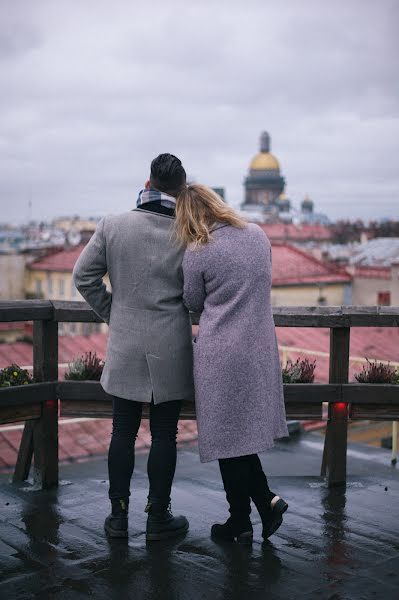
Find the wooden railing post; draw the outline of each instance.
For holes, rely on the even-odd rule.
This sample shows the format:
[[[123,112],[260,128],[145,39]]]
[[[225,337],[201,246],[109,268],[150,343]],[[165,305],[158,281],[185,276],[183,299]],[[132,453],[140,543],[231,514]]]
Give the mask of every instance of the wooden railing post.
[[[328,486],[330,487],[346,483],[347,439],[348,413],[348,407],[344,402],[331,403],[328,408],[328,419],[325,438],[321,475],[327,475]],[[349,366],[350,328],[348,327],[330,329],[330,348],[329,381],[331,383],[343,384],[348,382]]]
[[[16,483],[24,481],[28,478],[33,455],[33,443],[34,421],[28,419],[25,424],[21,440],[16,463],[12,479],[13,483]]]
[[[58,485],[58,399],[43,401],[41,418],[34,425],[33,432],[34,478],[35,484],[47,489]],[[33,374],[36,381],[56,381],[58,377],[58,322],[52,321],[35,321],[33,327],[33,346],[34,350],[33,363]]]

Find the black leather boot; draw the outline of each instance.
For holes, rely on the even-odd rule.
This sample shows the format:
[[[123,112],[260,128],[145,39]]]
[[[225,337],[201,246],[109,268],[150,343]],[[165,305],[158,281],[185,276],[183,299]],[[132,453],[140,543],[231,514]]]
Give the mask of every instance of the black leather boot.
[[[250,519],[251,505],[250,507],[249,484],[250,470],[248,461],[248,457],[236,457],[238,458],[223,459],[219,460],[219,464],[227,500],[229,505],[230,517],[224,524],[214,524],[211,529],[211,537],[216,540],[232,542],[236,541],[243,544],[251,544],[253,539],[253,529]]]
[[[104,528],[107,535],[112,538],[128,538],[128,515],[129,499],[127,498],[111,499],[112,510],[111,514],[106,517],[104,525]]]
[[[283,521],[282,514],[287,510],[288,505],[284,500],[280,499],[272,506],[271,502],[277,495],[271,491],[269,487],[267,478],[264,472],[258,455],[251,455],[251,462],[250,495],[260,515],[263,527],[262,532],[262,536],[265,540],[276,531],[281,525]]]
[[[189,528],[189,522],[185,516],[178,516],[174,517],[171,511],[170,504],[166,506],[164,504],[149,501],[145,510],[148,514],[146,530],[146,541],[156,541],[176,537],[187,532]]]
[[[283,521],[283,513],[288,509],[288,505],[283,499],[279,497],[278,499],[269,510],[267,510],[263,518],[260,512],[263,526],[262,534],[263,540],[269,538],[272,534],[276,532],[281,525]]]
[[[251,522],[249,518],[245,521],[238,521],[232,517],[231,517],[223,524],[214,524],[211,529],[211,537],[216,540],[232,542],[236,541],[239,543],[248,545],[252,544],[253,538],[253,530]]]

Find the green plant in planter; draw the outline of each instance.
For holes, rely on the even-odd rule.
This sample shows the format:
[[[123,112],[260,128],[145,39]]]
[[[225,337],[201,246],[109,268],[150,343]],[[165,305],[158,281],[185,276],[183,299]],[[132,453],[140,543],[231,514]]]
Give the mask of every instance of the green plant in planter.
[[[390,365],[379,362],[377,360],[369,361],[366,357],[367,364],[362,367],[362,372],[355,374],[355,379],[360,383],[392,384],[399,384],[399,371]]]
[[[33,383],[33,379],[27,370],[22,368],[17,365],[13,363],[13,364],[1,370],[0,371],[0,387],[5,387],[21,385],[25,385]]]
[[[96,381],[100,380],[104,365],[104,361],[97,356],[96,352],[86,352],[84,355],[76,359],[69,364],[69,369],[65,376],[65,380],[92,380]]]
[[[283,383],[313,383],[314,379],[314,373],[316,366],[316,360],[310,362],[307,358],[303,359],[299,358],[293,363],[289,358],[286,364],[282,371]]]

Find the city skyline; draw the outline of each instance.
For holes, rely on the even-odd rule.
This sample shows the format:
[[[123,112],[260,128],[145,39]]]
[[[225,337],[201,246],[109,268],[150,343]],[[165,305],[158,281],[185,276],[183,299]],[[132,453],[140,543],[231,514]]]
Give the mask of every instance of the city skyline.
[[[253,155],[257,153],[259,133],[266,128],[273,138],[273,153],[278,159],[287,182],[286,193],[296,208],[306,194],[313,199],[316,211],[326,213],[330,218],[373,219],[397,217],[399,128],[396,59],[398,44],[394,29],[398,5],[390,0],[384,0],[378,5],[357,0],[324,5],[314,1],[285,3],[283,8],[258,1],[243,6],[241,2],[193,5],[176,1],[147,8],[122,1],[115,7],[103,2],[88,2],[69,11],[67,2],[12,3],[6,0],[0,6],[0,109],[0,200],[5,210],[2,221],[27,222],[31,200],[33,219],[44,220],[66,214],[97,215],[127,210],[135,205],[136,195],[147,177],[151,158],[167,150],[181,157],[190,178],[226,190],[226,200],[238,208],[244,197],[243,182]]]

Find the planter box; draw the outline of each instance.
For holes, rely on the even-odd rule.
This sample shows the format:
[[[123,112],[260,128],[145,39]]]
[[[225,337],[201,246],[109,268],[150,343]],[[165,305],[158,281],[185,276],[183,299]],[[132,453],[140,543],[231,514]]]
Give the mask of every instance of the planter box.
[[[296,383],[294,384],[284,384],[284,395],[287,419],[312,420],[322,421],[322,402],[334,402],[341,397],[341,386],[337,384],[306,384]]]
[[[60,403],[61,416],[66,416],[100,418],[112,418],[112,397],[105,392],[99,381],[62,381],[57,383],[57,392]],[[184,401],[181,413],[181,419],[195,419],[195,406],[193,401]],[[143,418],[148,418],[149,412],[149,406],[143,406]]]
[[[59,381],[57,385],[57,394],[60,401],[60,416],[86,417],[99,418],[112,418],[112,396],[109,396],[103,389],[99,381],[85,381],[67,380],[65,381]]]
[[[103,418],[112,418],[112,397],[105,392],[99,381],[63,381],[57,383],[57,393],[61,403],[61,416],[81,416]],[[284,384],[284,390],[285,402],[287,417],[293,419],[301,419],[322,420],[322,402],[342,401],[340,385],[310,384]],[[181,419],[196,419],[194,401],[183,401]],[[143,406],[143,418],[148,417],[148,406]]]
[[[41,407],[43,402],[56,399],[56,382],[41,382],[24,385],[5,387],[0,387],[0,422],[1,424],[40,418],[41,414]]]
[[[395,384],[362,384],[354,383],[342,385],[342,397],[343,401],[350,404],[350,418],[354,419],[393,420],[399,420],[399,385]]]

